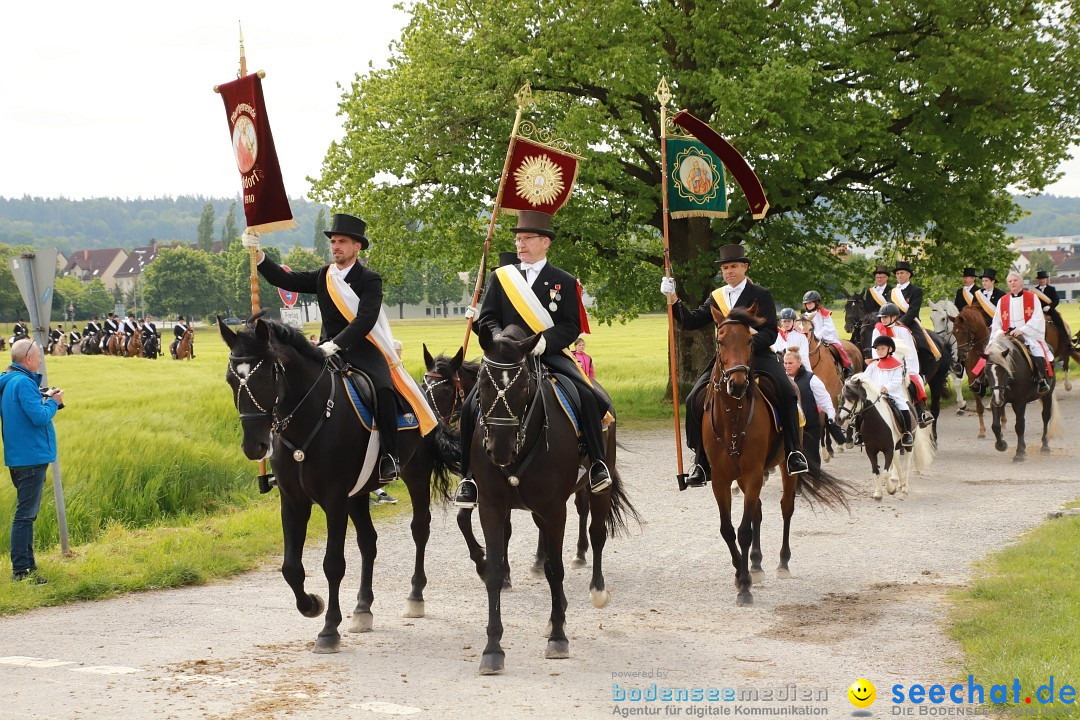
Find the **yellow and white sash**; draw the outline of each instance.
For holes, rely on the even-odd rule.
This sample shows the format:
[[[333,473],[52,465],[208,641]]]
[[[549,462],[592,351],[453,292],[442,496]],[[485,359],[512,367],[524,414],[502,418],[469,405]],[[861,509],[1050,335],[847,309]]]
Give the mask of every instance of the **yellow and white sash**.
[[[381,352],[389,365],[391,378],[395,388],[408,402],[419,422],[421,435],[425,435],[437,426],[437,420],[411,375],[406,372],[400,358],[394,350],[393,339],[388,320],[383,309],[381,309],[375,325],[367,336],[367,340],[373,343]],[[344,291],[339,289],[328,271],[326,278],[326,287],[331,299],[341,314],[351,323],[355,318],[360,299],[346,283]]]
[[[554,322],[549,312],[540,302],[525,279],[515,266],[507,265],[496,269],[495,274],[507,296],[517,312],[527,324],[532,332],[539,333],[554,326]],[[592,388],[592,382],[571,351],[564,347],[561,352],[572,361],[586,384]]]
[[[981,308],[991,319],[994,318],[997,312],[997,307],[988,300],[983,292],[976,292],[975,297],[978,301]]]
[[[941,351],[922,325],[919,317],[914,317],[914,323],[922,334],[931,352],[936,359],[941,359]],[[910,306],[899,287],[895,287],[892,292],[891,298],[901,311],[902,315],[908,311]]]
[[[975,301],[974,296],[967,286],[961,288],[962,297],[967,305],[973,305]]]
[[[868,288],[870,294],[872,298],[877,304],[880,307],[886,304],[887,300],[883,294],[877,288],[877,286],[872,286]]]
[[[732,311],[722,287],[714,290],[711,294],[712,298],[726,319]],[[751,334],[756,334],[757,330],[751,327],[750,330]],[[747,280],[748,284],[751,281]]]

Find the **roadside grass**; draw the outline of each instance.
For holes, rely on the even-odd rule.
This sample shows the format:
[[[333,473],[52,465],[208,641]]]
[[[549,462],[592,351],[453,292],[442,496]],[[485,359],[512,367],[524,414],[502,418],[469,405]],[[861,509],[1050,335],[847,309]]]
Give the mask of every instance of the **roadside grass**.
[[[970,673],[988,692],[991,684],[1011,685],[1013,678],[1020,678],[1023,690],[1019,708],[1030,709],[1039,705],[1033,693],[1053,677],[1055,698],[1059,699],[1062,685],[1070,685],[1080,693],[1080,581],[1080,516],[1068,516],[1047,521],[1030,531],[1018,542],[977,563],[977,575],[970,588],[954,593],[951,634],[962,645],[966,658],[963,680]],[[1080,717],[1079,700],[1072,703],[1057,702],[1052,706],[1057,716]],[[1080,507],[1078,499],[1068,505],[1073,508]],[[1032,697],[1030,706],[1023,700]]]

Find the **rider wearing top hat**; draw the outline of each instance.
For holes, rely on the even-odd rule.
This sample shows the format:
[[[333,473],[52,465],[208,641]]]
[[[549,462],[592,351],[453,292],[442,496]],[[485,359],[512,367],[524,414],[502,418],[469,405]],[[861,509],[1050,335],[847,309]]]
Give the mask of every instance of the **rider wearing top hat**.
[[[753,328],[751,365],[754,372],[769,375],[778,394],[787,459],[786,466],[790,475],[808,472],[807,460],[801,451],[799,433],[798,404],[797,393],[772,348],[778,335],[775,303],[768,289],[751,282],[746,276],[750,262],[741,245],[727,245],[720,248],[720,259],[715,262],[720,266],[726,285],[713,291],[699,308],[690,311],[680,300],[675,300],[672,309],[675,320],[685,329],[694,330],[713,323],[712,309],[716,307],[725,317],[734,308],[754,309],[754,314],[761,319]],[[702,486],[709,480],[709,468],[702,444],[703,391],[716,360],[715,355],[686,398],[686,425],[687,443],[696,453],[695,465],[687,480],[687,486]],[[675,294],[675,279],[664,277],[660,290],[669,297]]]
[[[1044,270],[1039,270],[1036,275],[1036,284],[1033,290],[1043,305],[1044,314],[1052,321],[1062,338],[1068,338],[1069,334],[1065,327],[1064,321],[1057,308],[1060,298],[1055,288],[1049,284],[1049,273]]]
[[[991,325],[992,321],[996,314],[998,303],[1005,293],[996,287],[996,279],[997,273],[995,269],[990,268],[986,268],[980,276],[982,288],[975,296],[977,306],[981,308],[986,316],[987,327]]]
[[[913,272],[911,265],[906,261],[897,261],[894,268],[897,284],[891,293],[890,299],[902,312],[899,321],[912,332],[916,345],[917,350],[923,350],[940,358],[940,352],[935,343],[931,340],[922,326],[919,317],[923,300],[923,292],[922,288],[910,282]]]
[[[351,365],[364,371],[370,378],[376,390],[375,420],[378,425],[381,455],[378,468],[380,482],[389,483],[400,474],[397,450],[397,399],[387,358],[376,344],[367,339],[379,319],[383,297],[381,276],[358,261],[358,253],[369,246],[365,221],[353,216],[339,213],[333,215],[331,227],[323,232],[329,238],[334,262],[316,270],[302,272],[286,271],[260,250],[258,254],[258,272],[274,286],[295,292],[316,294],[321,312],[322,324],[320,351],[327,357],[339,354]],[[259,248],[258,234],[248,229],[241,238],[245,247]],[[355,317],[349,321],[346,313]]]
[[[975,284],[977,277],[977,272],[975,268],[971,267],[964,267],[963,274],[962,286],[956,291],[954,303],[958,311],[969,305],[977,303],[974,295],[979,291]]]
[[[877,265],[873,272],[874,284],[869,287],[865,293],[864,310],[868,313],[876,315],[880,308],[890,300],[892,288],[889,284],[889,280],[891,273],[887,265]]]
[[[590,460],[589,487],[593,493],[604,492],[612,483],[606,463],[603,420],[610,408],[608,400],[599,394],[567,349],[581,333],[583,311],[576,277],[548,262],[546,256],[555,234],[551,227],[551,214],[532,210],[518,210],[518,227],[513,228],[519,264],[504,265],[489,276],[477,323],[495,337],[512,324],[537,331],[521,313],[511,297],[525,298],[528,291],[550,315],[551,325],[542,331],[541,339],[531,352],[543,365],[570,378],[577,388],[580,397],[582,434]],[[462,467],[463,479],[455,494],[455,506],[468,508],[476,506],[477,488],[470,475],[470,446],[476,418],[476,386],[463,405],[461,417]]]

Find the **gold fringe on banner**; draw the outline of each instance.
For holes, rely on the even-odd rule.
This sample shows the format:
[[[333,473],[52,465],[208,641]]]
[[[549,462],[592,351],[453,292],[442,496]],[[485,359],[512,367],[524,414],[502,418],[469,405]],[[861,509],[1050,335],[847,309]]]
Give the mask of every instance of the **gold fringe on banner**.
[[[298,224],[295,219],[278,221],[251,226],[247,229],[253,230],[261,234],[271,232],[282,230],[288,230],[297,228]]]
[[[728,212],[722,212],[699,210],[686,210],[682,211],[674,211],[669,213],[671,219],[677,219],[698,217],[719,218],[726,218],[730,216]]]

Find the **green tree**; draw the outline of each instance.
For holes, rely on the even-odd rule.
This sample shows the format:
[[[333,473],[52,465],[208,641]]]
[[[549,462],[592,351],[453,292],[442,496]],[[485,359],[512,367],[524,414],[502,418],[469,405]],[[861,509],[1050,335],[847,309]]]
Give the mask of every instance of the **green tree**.
[[[424,272],[415,264],[408,264],[384,271],[379,270],[383,280],[383,303],[390,306],[397,305],[399,309],[399,318],[403,318],[403,309],[405,304],[418,304],[424,301],[425,293]]]
[[[429,263],[426,270],[425,289],[427,299],[430,304],[442,306],[442,316],[447,318],[448,303],[460,304],[465,290],[464,283],[455,271],[449,270],[443,265],[436,263]]]
[[[251,310],[250,277],[249,253],[238,243],[228,257],[229,266],[226,271],[226,280],[233,310],[237,317],[247,317]],[[277,310],[284,306],[276,288],[259,275],[259,290],[260,308],[270,310]],[[283,262],[280,251],[276,248],[263,246],[263,250],[272,259],[279,264]]]
[[[230,209],[222,226],[221,245],[223,251],[227,250],[233,242],[241,235],[236,223],[236,203],[235,201],[230,205]]]
[[[292,271],[306,271],[315,270],[321,268],[325,263],[315,252],[303,248],[298,245],[291,250],[283,259],[283,263],[288,266]]]
[[[204,206],[198,226],[197,239],[197,248],[208,253],[212,252],[213,247],[214,209],[213,203],[207,202]]]
[[[1048,251],[1042,250],[1035,250],[1029,255],[1030,266],[1025,276],[1028,279],[1034,279],[1038,271],[1045,271],[1051,274],[1054,269],[1054,262],[1052,257]]]
[[[184,248],[172,248],[161,251],[156,260],[144,270],[145,303],[157,314],[203,316],[220,310],[221,287],[224,283],[223,277],[206,252]]]
[[[93,278],[86,286],[82,298],[82,306],[86,317],[98,316],[103,318],[114,309],[114,301],[108,290],[100,278]]]
[[[772,209],[765,221],[753,221],[741,194],[735,191],[727,220],[685,219],[670,222],[671,255],[682,298],[696,306],[713,286],[715,252],[722,244],[744,242],[753,261],[750,276],[783,296],[796,296],[806,276],[856,287],[867,279],[847,277],[829,250],[841,242],[881,245],[881,257],[920,257],[920,274],[956,274],[971,256],[992,259],[1006,254],[1003,226],[1019,217],[1007,187],[1038,192],[1052,179],[1080,125],[1079,27],[1069,5],[1047,0],[882,0],[862,4],[838,0],[704,3],[685,0],[553,0],[539,4],[530,0],[419,0],[386,68],[359,74],[340,102],[347,134],[330,147],[312,191],[315,199],[359,213],[380,231],[371,258],[384,267],[402,255],[406,239],[414,253],[449,266],[464,257],[475,264],[504,157],[517,87],[530,80],[538,102],[525,116],[584,155],[576,191],[556,219],[551,261],[577,274],[597,300],[593,312],[605,321],[660,306],[658,289],[662,256],[658,104],[652,95],[662,75],[670,81],[675,102],[722,132],[747,158],[764,185]],[[684,362],[693,335],[683,333]],[[415,232],[405,230],[409,220],[422,221]],[[701,368],[697,360],[681,376]]]
[[[323,259],[324,262],[331,262],[331,253],[328,239],[324,233],[327,228],[327,224],[325,208],[320,208],[314,224],[314,242],[313,246],[316,255]]]
[[[85,292],[85,287],[79,279],[73,276],[57,277],[54,282],[52,311],[53,321],[59,321],[66,318],[69,305],[74,307],[77,319],[83,319],[85,313],[82,308],[82,303]]]

